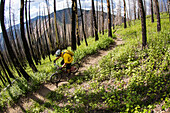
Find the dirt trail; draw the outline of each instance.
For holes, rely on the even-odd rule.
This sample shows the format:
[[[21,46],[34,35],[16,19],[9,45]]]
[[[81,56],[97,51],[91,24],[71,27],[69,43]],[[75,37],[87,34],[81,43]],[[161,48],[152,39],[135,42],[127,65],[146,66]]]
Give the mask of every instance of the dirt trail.
[[[33,103],[33,101],[38,101],[40,104],[48,101],[48,99],[46,97],[47,94],[52,91],[56,91],[54,90],[58,87],[56,85],[49,83],[47,83],[42,85],[41,84],[40,89],[33,93],[28,94],[27,97],[22,98],[18,101],[17,105],[15,105],[12,107],[8,107],[8,110],[7,108],[6,113],[23,113],[24,110],[25,112],[25,110],[30,108]],[[82,72],[88,68],[89,66],[93,66],[98,64],[99,60],[101,60],[102,57],[107,55],[108,53],[109,52],[115,48],[117,46],[123,44],[123,43],[122,39],[117,38],[115,41],[115,44],[110,46],[110,48],[106,50],[99,50],[98,53],[95,54],[87,57],[84,59],[83,60],[82,66],[80,67],[79,72]],[[65,81],[63,82],[61,82],[57,85],[59,86],[63,84],[69,83]]]
[[[123,44],[123,43],[122,39],[119,38],[115,40],[115,44],[110,46],[111,47],[107,50],[99,50],[98,53],[85,58],[84,60],[83,58],[83,63],[81,69],[80,67],[79,71],[83,71],[87,69],[88,67],[92,66],[97,65],[99,61],[100,61],[102,57],[107,55],[108,53],[109,52],[114,49],[117,45],[119,45]]]

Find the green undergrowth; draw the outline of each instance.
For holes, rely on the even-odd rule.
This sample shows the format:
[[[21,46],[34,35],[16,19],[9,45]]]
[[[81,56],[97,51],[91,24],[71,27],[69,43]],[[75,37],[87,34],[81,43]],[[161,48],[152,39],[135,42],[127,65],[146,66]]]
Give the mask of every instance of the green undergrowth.
[[[147,20],[147,40],[148,47],[142,51],[141,42],[141,25],[135,25],[129,28],[123,30],[119,27],[117,34],[121,35],[121,36],[125,41],[125,45],[118,47],[113,51],[111,52],[101,60],[99,69],[94,68],[89,70],[92,79],[101,82],[107,80],[114,80],[119,82],[119,88],[114,89],[114,87],[111,88],[112,93],[107,92],[109,96],[106,96],[105,101],[106,103],[112,111],[118,112],[122,111],[123,112],[148,112],[154,109],[155,105],[161,102],[165,102],[161,110],[165,110],[166,108],[170,107],[170,98],[169,100],[170,92],[170,61],[170,35],[169,26],[170,24],[168,19],[163,19],[161,21],[162,28],[161,32],[157,33],[156,27],[156,23],[150,23],[150,19]],[[162,15],[162,18],[165,16],[167,15]],[[126,84],[125,81],[129,81]]]
[[[105,49],[106,49],[110,46],[109,45],[114,43],[113,39],[108,37],[105,33],[105,35],[100,35],[99,33],[99,41],[96,41],[96,43],[94,38],[91,38],[88,40],[89,46],[86,47],[84,43],[78,47],[79,48],[75,51],[75,55],[74,59],[75,61],[79,61],[83,58],[88,55],[90,55],[94,54],[98,52],[98,50]],[[113,37],[114,38],[116,38],[115,34]]]
[[[56,112],[77,112],[81,113],[88,112],[137,112],[148,113],[152,112],[156,105],[161,105],[160,111],[166,111],[170,106],[170,45],[170,32],[169,28],[170,24],[166,14],[162,14],[161,17],[166,19],[161,19],[161,24],[162,30],[157,34],[156,23],[151,23],[149,17],[147,20],[147,48],[142,50],[141,43],[142,45],[141,25],[139,20],[135,21],[134,25],[125,29],[121,26],[122,27],[116,27],[117,31],[116,33],[124,40],[124,44],[117,47],[107,55],[103,57],[99,63],[99,67],[89,67],[89,69],[84,72],[84,76],[77,76],[69,80],[69,84],[63,85],[59,87],[56,91],[50,93],[47,97],[49,99],[48,106],[42,105],[45,107],[38,107],[41,111]],[[33,106],[29,111],[32,112],[36,107],[40,105],[37,101],[37,105]],[[78,54],[81,56],[81,52]],[[63,106],[60,106],[62,102]],[[54,109],[49,109],[52,107]]]
[[[38,71],[39,72],[33,73],[31,69],[32,68],[27,68],[26,72],[27,71],[31,77],[31,81],[29,84],[25,79],[21,78],[18,78],[16,82],[10,87],[6,90],[0,93],[0,110],[2,111],[4,107],[8,104],[8,105],[12,105],[17,102],[19,98],[28,94],[28,92],[33,92],[40,88],[40,85],[48,80],[50,75],[55,72],[56,68],[53,64],[53,60],[55,59],[55,56],[50,56],[52,61],[51,63],[48,57],[46,59],[41,61],[41,65],[37,65]],[[81,61],[81,59],[88,55],[91,55],[97,53],[97,51],[101,49],[105,49],[109,47],[109,45],[115,43],[113,42],[115,41],[112,39],[116,37],[113,34],[113,38],[109,38],[106,36],[108,34],[102,35],[99,34],[99,40],[97,41],[95,41],[93,37],[90,37],[87,39],[89,46],[85,46],[85,44],[84,42],[80,42],[82,43],[81,46],[77,47],[78,49],[73,53],[75,53],[74,58],[74,62],[79,61]],[[60,65],[60,61],[63,59],[59,59],[59,61],[57,61],[57,65]],[[67,48],[70,49],[70,48],[71,47]]]

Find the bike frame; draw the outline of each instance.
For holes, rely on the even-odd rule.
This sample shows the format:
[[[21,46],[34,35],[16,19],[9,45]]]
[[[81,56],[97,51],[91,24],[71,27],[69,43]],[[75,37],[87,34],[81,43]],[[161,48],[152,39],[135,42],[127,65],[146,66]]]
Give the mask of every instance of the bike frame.
[[[63,69],[57,69],[56,72],[60,73],[64,72],[62,73],[67,73],[66,67],[61,68]],[[74,64],[71,64],[71,69],[72,67],[72,66],[76,63],[72,63]],[[57,68],[60,68],[58,67],[60,66],[56,65]],[[60,70],[63,72],[58,72]],[[72,71],[71,72],[72,74]]]

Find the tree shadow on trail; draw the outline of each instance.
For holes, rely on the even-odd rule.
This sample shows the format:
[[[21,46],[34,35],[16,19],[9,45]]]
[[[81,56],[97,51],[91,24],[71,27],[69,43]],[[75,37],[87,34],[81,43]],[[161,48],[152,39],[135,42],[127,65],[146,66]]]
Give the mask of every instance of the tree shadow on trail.
[[[61,109],[65,109],[66,108],[75,112],[81,113],[85,112],[92,113],[98,112],[101,113],[120,112],[126,112],[126,110],[133,112],[136,110],[141,110],[145,108],[148,109],[147,107],[161,101],[161,99],[165,99],[165,98],[169,93],[169,85],[170,83],[169,78],[169,74],[168,74],[164,76],[154,77],[149,78],[147,84],[143,82],[137,82],[137,81],[130,84],[130,86],[125,89],[120,87],[116,90],[114,86],[112,86],[106,91],[104,88],[97,91],[91,91],[93,90],[87,91],[83,91],[77,92],[71,97],[66,101],[71,101],[73,106],[69,105],[62,107],[57,106]],[[163,94],[167,93],[166,94],[166,95]],[[138,107],[137,109],[135,108]]]

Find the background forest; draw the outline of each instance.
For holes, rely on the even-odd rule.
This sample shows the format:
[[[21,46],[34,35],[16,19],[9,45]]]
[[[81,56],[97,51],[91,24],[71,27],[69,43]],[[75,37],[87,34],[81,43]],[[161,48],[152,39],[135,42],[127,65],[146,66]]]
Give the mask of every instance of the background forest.
[[[6,0],[1,0],[0,9],[1,32],[0,37],[0,112],[12,112],[8,109],[20,106],[20,111],[25,112],[156,112],[163,111],[170,112],[170,78],[170,30],[170,0],[119,0],[118,4],[115,4],[114,0],[99,0],[97,1],[91,0],[91,9],[82,9],[80,0],[66,1],[67,8],[56,11],[56,0],[53,0],[53,12],[51,13],[51,7],[49,1],[45,0],[46,7],[39,6],[39,10],[36,17],[32,18],[30,10],[32,1],[26,0],[20,0],[20,12],[19,17],[20,21],[16,25],[15,13],[11,13],[12,5],[10,0],[8,5],[9,20],[6,20],[5,15]],[[54,54],[58,48],[72,50],[74,53],[74,62],[79,61],[83,67],[83,60],[91,55],[97,55],[101,49],[110,52],[99,60],[98,64],[89,67],[85,70],[79,72],[78,75],[67,80],[68,83],[60,86],[53,91],[44,96],[45,100],[31,99],[31,105],[27,107],[21,107],[19,100],[35,92],[40,89],[43,84],[49,84],[49,77],[57,69],[53,66]],[[117,39],[121,39],[124,43],[120,45],[116,45]],[[113,50],[108,50],[114,45],[115,46]]]

